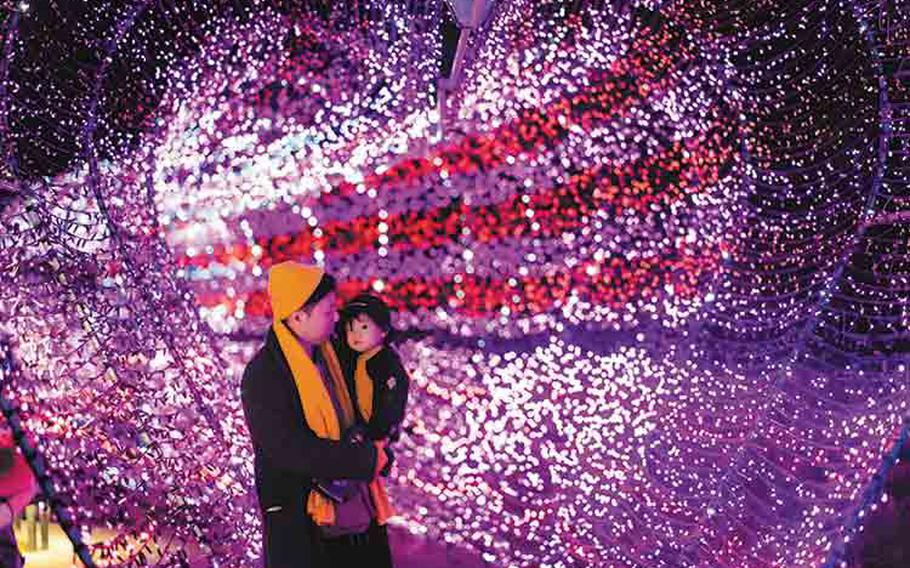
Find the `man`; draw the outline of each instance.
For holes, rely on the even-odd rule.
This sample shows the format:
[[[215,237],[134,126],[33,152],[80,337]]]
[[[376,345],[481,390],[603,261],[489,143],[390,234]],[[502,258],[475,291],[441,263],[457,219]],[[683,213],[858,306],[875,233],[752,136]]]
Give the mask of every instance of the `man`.
[[[342,441],[355,419],[351,398],[337,358],[329,340],[337,320],[335,282],[321,268],[288,261],[274,266],[269,273],[269,295],[274,319],[263,346],[246,368],[242,382],[242,403],[255,452],[256,487],[264,522],[265,561],[267,568],[319,568],[344,565],[353,558],[369,558],[367,566],[391,566],[387,535],[377,520],[384,522],[384,502],[369,500],[370,490],[356,492],[358,498],[341,504],[314,487],[314,479],[349,479],[373,490],[376,478],[388,463],[384,441],[359,443]]]

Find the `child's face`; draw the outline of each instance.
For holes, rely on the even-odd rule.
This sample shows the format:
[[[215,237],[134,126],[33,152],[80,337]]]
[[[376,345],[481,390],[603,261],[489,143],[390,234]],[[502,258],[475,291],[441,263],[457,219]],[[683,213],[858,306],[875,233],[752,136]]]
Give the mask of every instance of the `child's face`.
[[[358,352],[366,352],[382,344],[386,334],[370,317],[364,314],[360,314],[348,323],[347,334],[347,341],[349,346],[354,350]]]

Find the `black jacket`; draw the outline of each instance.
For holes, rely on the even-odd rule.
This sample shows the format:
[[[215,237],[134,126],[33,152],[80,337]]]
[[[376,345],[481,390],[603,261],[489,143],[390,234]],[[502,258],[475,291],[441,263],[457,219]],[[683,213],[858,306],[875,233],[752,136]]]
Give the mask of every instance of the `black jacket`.
[[[271,568],[299,568],[318,566],[318,551],[312,539],[316,529],[306,510],[306,502],[313,478],[371,480],[377,457],[373,443],[355,444],[330,441],[319,438],[307,425],[292,374],[273,331],[269,330],[264,345],[247,366],[243,375],[241,394],[243,408],[255,451],[255,479],[259,502],[264,518],[266,567]]]
[[[409,377],[401,362],[399,357],[393,348],[386,346],[369,359],[366,366],[368,375],[373,380],[373,389],[372,416],[366,428],[368,437],[375,440],[385,438],[395,441],[398,439],[408,397],[409,383]]]

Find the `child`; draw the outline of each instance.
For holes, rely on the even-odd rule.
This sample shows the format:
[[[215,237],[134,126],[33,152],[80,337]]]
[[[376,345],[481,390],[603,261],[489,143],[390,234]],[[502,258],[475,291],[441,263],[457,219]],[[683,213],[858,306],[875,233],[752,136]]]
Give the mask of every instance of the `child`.
[[[380,298],[369,294],[361,294],[346,304],[342,310],[337,330],[337,338],[340,343],[336,348],[345,375],[353,386],[355,409],[362,420],[343,435],[345,440],[361,442],[366,439],[396,441],[399,436],[408,394],[409,378],[390,342],[395,331],[392,327],[390,310]],[[345,503],[356,490],[355,484],[347,480],[314,480],[315,488],[336,503]],[[394,455],[390,447],[386,445],[385,450],[389,457],[389,463],[380,474],[384,476],[389,474]]]
[[[353,372],[353,384],[356,395],[355,405],[360,413],[365,429],[366,438],[373,440],[385,439],[391,441],[398,440],[408,395],[409,378],[397,354],[390,344],[395,331],[392,327],[390,310],[381,299],[370,294],[361,294],[346,304],[342,310],[340,324],[341,338],[353,352],[347,371]]]

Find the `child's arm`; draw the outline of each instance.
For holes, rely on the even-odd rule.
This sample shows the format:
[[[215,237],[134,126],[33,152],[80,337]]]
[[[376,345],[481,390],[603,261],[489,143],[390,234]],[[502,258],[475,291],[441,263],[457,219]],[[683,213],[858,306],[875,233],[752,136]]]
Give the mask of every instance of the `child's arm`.
[[[398,437],[400,425],[403,420],[408,397],[409,379],[407,372],[403,367],[397,354],[392,348],[386,347],[368,361],[368,373],[374,382],[373,415],[368,426],[368,434],[370,438],[377,439],[388,438],[394,440]]]

